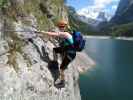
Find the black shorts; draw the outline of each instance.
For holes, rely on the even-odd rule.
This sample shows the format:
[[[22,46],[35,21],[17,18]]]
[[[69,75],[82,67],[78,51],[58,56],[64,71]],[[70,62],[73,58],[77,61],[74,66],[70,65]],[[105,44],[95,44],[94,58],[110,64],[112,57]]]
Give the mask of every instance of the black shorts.
[[[66,69],[69,64],[76,56],[76,51],[72,49],[65,48],[61,47],[56,47],[58,48],[54,48],[54,52],[57,53],[58,53],[62,54],[63,58],[60,68],[61,69],[63,70]]]

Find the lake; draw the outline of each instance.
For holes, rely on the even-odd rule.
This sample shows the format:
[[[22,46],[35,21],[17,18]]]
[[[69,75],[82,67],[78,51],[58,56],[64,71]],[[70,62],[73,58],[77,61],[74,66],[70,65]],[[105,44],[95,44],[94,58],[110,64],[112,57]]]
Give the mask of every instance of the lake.
[[[80,75],[80,89],[82,100],[133,100],[133,41],[122,40],[106,39],[88,38],[86,44],[86,48],[85,50],[88,55],[96,62],[96,66],[92,69],[90,70],[86,73],[82,75]]]

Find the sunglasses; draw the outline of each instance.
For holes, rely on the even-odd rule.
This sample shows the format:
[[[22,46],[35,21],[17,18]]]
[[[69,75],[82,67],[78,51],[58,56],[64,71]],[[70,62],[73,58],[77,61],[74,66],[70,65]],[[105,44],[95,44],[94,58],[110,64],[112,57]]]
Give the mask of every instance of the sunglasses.
[[[63,25],[61,26],[58,27],[60,28],[65,28],[65,26]]]

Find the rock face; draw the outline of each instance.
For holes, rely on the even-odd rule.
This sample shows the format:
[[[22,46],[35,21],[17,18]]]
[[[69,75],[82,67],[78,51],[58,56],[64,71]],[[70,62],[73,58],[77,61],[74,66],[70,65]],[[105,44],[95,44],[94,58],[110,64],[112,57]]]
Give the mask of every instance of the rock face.
[[[79,71],[84,71],[94,64],[88,57],[84,58],[89,60],[85,63],[78,65],[76,60],[71,63],[68,68],[65,72],[65,78],[66,82],[64,88],[59,89],[54,86],[54,81],[53,72],[49,70],[48,64],[53,58],[53,52],[52,54],[53,49],[58,43],[56,39],[53,39],[47,36],[42,37],[33,31],[42,29],[47,31],[50,27],[56,29],[54,23],[58,18],[64,17],[67,21],[67,13],[64,5],[63,0],[10,0],[4,4],[1,8],[0,14],[1,12],[0,19],[0,96],[1,100],[81,100],[79,87],[78,82],[79,75]],[[58,60],[60,65],[61,59]],[[57,42],[56,45],[53,43]],[[80,53],[79,57],[82,55]]]
[[[33,40],[33,43],[25,39],[25,35],[30,37],[30,33],[16,33],[17,37],[18,35],[18,40],[10,40],[12,43],[13,47],[12,48],[10,43],[8,43],[9,40],[0,40],[0,47],[1,45],[0,52],[0,89],[1,87],[0,93],[0,97],[4,99],[3,100],[7,99],[16,100],[34,100],[32,99],[39,100],[80,100],[80,94],[78,84],[78,77],[79,73],[77,69],[73,67],[69,67],[66,71],[66,84],[64,88],[60,89],[56,88],[54,85],[54,78],[51,73],[53,73],[49,70],[48,65],[49,61],[53,59],[52,48],[54,47],[53,43],[48,40],[37,37],[39,36],[33,37],[31,36]],[[19,26],[15,27],[18,28],[18,27]]]

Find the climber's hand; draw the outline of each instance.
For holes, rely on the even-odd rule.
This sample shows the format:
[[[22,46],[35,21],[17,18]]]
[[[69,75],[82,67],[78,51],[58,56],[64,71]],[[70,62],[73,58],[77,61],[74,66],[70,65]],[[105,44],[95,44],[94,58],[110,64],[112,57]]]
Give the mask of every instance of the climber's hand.
[[[48,33],[50,32],[43,31],[39,31],[38,34],[40,37],[48,37],[49,36]]]
[[[39,32],[45,34],[45,31],[41,31]]]

